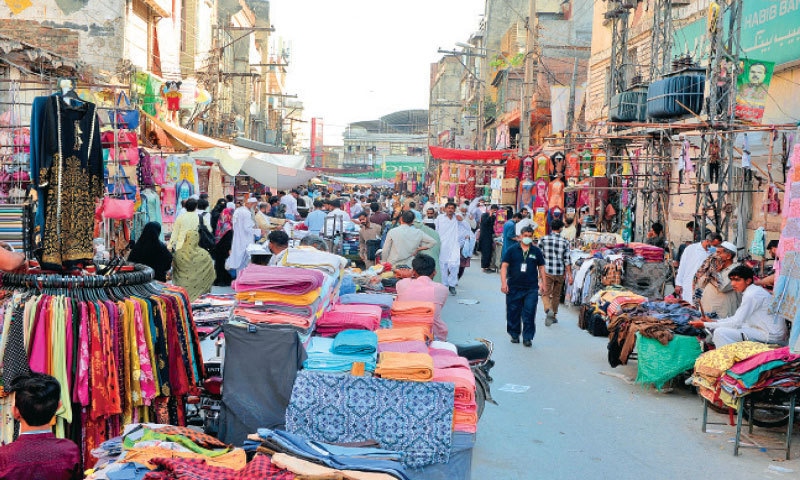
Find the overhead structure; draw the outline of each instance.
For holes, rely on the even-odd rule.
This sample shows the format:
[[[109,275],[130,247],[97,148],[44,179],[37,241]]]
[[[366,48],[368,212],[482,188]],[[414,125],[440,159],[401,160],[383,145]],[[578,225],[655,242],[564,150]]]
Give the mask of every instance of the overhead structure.
[[[673,32],[672,18],[673,0],[655,0],[653,7],[653,20],[651,50],[651,59],[649,75],[651,81],[658,79],[670,72],[671,68],[672,47],[674,31]]]

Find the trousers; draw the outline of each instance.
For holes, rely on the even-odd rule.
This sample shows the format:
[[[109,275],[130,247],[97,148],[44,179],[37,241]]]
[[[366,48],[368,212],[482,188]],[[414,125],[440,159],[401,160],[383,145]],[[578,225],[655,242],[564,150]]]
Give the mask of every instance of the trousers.
[[[535,335],[536,328],[535,323],[535,317],[538,304],[538,287],[515,287],[509,286],[509,290],[506,296],[506,308],[507,332],[513,338],[518,338],[522,335],[523,340],[532,340]]]
[[[771,339],[768,334],[761,330],[747,327],[736,328],[726,327],[719,327],[714,329],[712,338],[714,345],[718,348],[733,343],[740,342],[746,340],[765,343],[773,341],[778,341],[781,339]]]
[[[440,262],[441,271],[442,279],[442,283],[447,287],[453,287],[457,286],[458,282],[458,278],[459,262]]]
[[[552,311],[555,316],[558,312],[562,290],[565,282],[565,275],[555,275],[545,274],[544,281],[544,288],[546,293],[542,295],[543,304],[546,311]]]

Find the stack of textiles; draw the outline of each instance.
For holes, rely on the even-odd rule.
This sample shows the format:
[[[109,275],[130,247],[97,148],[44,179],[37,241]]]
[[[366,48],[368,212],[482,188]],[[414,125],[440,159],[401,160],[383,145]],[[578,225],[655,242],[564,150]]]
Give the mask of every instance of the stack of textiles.
[[[702,396],[713,403],[721,402],[730,406],[735,406],[736,402],[729,393],[722,389],[720,380],[730,368],[739,362],[746,360],[756,355],[773,350],[769,345],[757,342],[745,341],[731,344],[703,353],[695,362],[693,382]]]
[[[375,332],[378,338],[379,343],[413,341],[420,341],[427,342],[433,339],[430,331],[424,327],[408,327],[384,329],[379,329]]]
[[[635,255],[643,258],[645,262],[656,263],[664,262],[665,254],[664,249],[644,243],[632,242],[627,244],[627,248],[632,249]]]
[[[331,292],[336,283],[335,278],[320,271],[312,269],[268,266],[251,264],[241,271],[233,285],[238,306],[234,312],[235,317],[243,321],[265,325],[288,326],[305,333],[311,331],[316,321],[324,310]]]
[[[393,295],[384,293],[375,293],[371,294],[363,293],[357,293],[353,294],[340,295],[339,299],[339,303],[346,305],[360,304],[367,305],[376,305],[380,307],[382,312],[381,323],[381,328],[388,328],[391,324],[391,308],[394,301]]]
[[[22,251],[24,246],[23,243],[23,221],[24,205],[8,204],[6,205],[0,205],[0,240],[5,241],[17,251]]]
[[[208,479],[213,471],[230,475],[247,467],[246,452],[241,448],[234,448],[213,437],[189,428],[161,424],[133,423],[125,426],[123,435],[105,442],[91,452],[96,462],[94,470],[87,478],[93,480],[124,478],[141,478],[146,474],[148,478],[159,479],[188,478],[179,476],[176,472],[180,471],[204,473]],[[139,476],[124,476],[138,472]]]
[[[185,423],[183,403],[186,395],[201,383],[204,375],[202,356],[186,290],[157,283],[151,283],[137,290],[120,286],[109,289],[74,289],[74,298],[28,291],[14,293],[3,304],[1,357],[3,361],[3,385],[11,385],[16,377],[35,371],[53,375],[61,385],[61,405],[56,414],[56,436],[69,438],[82,448],[86,469],[94,464],[91,451],[110,438],[120,435],[121,426],[147,417],[161,423],[179,425]],[[4,420],[0,435],[0,445],[12,442],[15,422],[7,420],[12,418],[13,400],[0,403],[0,414]]]
[[[309,344],[306,348],[307,358],[303,364],[303,369],[322,372],[349,372],[354,362],[362,362],[365,366],[365,371],[376,371],[376,361],[377,338],[373,332],[367,331],[350,330],[341,332],[335,339],[315,336],[310,338]]]
[[[391,312],[392,318],[392,325],[397,328],[408,327],[421,327],[426,329],[432,337],[434,317],[436,309],[435,304],[431,302],[409,301],[394,301]]]
[[[402,462],[406,467],[417,468],[449,461],[453,434],[454,385],[450,383],[397,381],[365,376],[333,375],[303,370],[297,375],[286,416],[286,430],[308,440],[335,443],[375,441],[383,448],[402,453]],[[388,418],[392,426],[387,427]]]
[[[395,451],[369,447],[352,447],[329,444],[317,441],[312,441],[287,431],[259,428],[256,434],[250,434],[244,444],[244,449],[249,452],[253,451],[270,456],[273,464],[294,474],[299,478],[310,479],[374,480],[409,480],[404,468],[400,462],[401,454]]]
[[[450,382],[455,385],[454,410],[454,431],[470,433],[476,433],[478,418],[475,396],[476,388],[474,376],[466,359],[449,350],[431,348],[430,352],[434,365],[433,382]]]
[[[604,289],[599,292],[599,297],[596,302],[599,309],[605,312],[608,317],[612,318],[617,315],[631,309],[637,305],[647,302],[648,298],[634,293],[628,290]]]
[[[416,353],[427,353],[429,350],[428,346],[425,341],[415,340],[410,341],[384,342],[378,344],[378,353],[387,352]]]
[[[786,392],[794,391],[800,387],[800,355],[792,354],[787,346],[757,354],[737,363],[727,370],[720,380],[721,389],[730,397],[730,401],[734,402],[739,398],[748,394],[770,388],[776,388]]]
[[[339,304],[334,306],[322,315],[317,324],[315,331],[318,334],[324,336],[332,336],[344,330],[351,329],[357,329],[375,331],[380,325],[382,312],[380,307],[375,305],[360,305],[358,304],[346,305]]]
[[[433,377],[434,366],[433,361],[429,353],[408,353],[385,351],[378,356],[378,364],[375,370],[375,374],[385,379],[402,380],[423,382],[430,381]]]
[[[314,248],[289,248],[279,261],[280,266],[319,270],[329,275],[337,277],[341,275],[348,262],[345,258],[334,254],[321,251]]]

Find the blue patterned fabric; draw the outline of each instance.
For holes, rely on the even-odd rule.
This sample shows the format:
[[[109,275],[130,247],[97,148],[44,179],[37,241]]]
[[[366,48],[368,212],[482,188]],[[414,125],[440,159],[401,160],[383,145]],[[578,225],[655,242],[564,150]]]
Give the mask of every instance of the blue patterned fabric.
[[[428,382],[406,382],[374,378],[301,371],[296,379],[286,417],[286,430],[311,440],[332,443],[356,442],[374,440],[386,449],[403,452],[403,464],[407,467],[416,468],[436,463],[448,463],[451,449],[454,396],[454,385],[450,383]]]

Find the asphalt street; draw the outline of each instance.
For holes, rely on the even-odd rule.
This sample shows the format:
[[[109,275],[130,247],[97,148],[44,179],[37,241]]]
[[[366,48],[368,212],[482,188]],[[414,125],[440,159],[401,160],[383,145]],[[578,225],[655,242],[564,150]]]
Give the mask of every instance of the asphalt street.
[[[737,458],[733,456],[734,426],[711,425],[708,433],[701,433],[702,401],[683,385],[668,393],[626,382],[636,378],[636,361],[612,370],[607,361],[607,338],[591,336],[577,327],[577,308],[563,308],[559,313],[559,323],[545,328],[541,301],[537,313],[537,330],[532,349],[510,342],[505,330],[505,297],[500,291],[499,275],[482,273],[476,258],[460,282],[456,298],[451,296],[443,312],[453,341],[482,337],[495,341],[492,393],[499,406],[488,404],[479,425],[472,466],[472,479],[671,479],[718,478],[723,479],[800,478],[800,435],[795,432],[792,459],[784,462],[782,451],[743,450]],[[777,430],[755,429],[754,440],[760,445],[776,445],[785,439]],[[713,421],[725,421],[728,416],[710,412]],[[458,299],[480,301],[475,305],[458,304]]]

